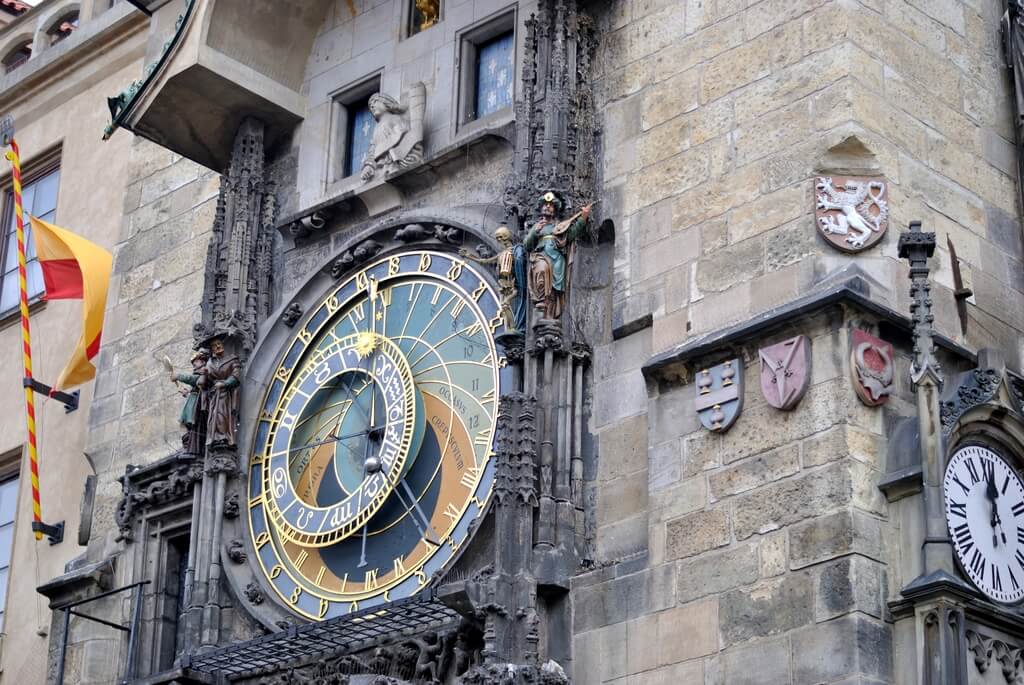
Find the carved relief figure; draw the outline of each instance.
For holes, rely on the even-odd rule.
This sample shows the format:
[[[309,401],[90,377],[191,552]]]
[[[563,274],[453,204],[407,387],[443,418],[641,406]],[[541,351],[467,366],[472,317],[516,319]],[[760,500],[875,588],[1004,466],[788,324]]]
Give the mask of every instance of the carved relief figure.
[[[888,212],[885,183],[877,179],[818,177],[815,188],[817,220],[820,231],[833,246],[848,252],[858,252],[872,246],[880,240],[888,225]]]
[[[460,256],[478,263],[495,266],[497,272],[501,301],[500,311],[508,331],[524,331],[526,323],[526,302],[527,260],[526,251],[523,245],[514,243],[512,233],[506,226],[500,226],[493,235],[503,249],[496,256],[485,258],[477,257],[464,248],[459,250]]]
[[[201,396],[201,385],[200,380],[206,373],[206,365],[209,359],[209,351],[202,347],[190,357],[192,368],[192,374],[178,374],[171,368],[169,360],[164,361],[172,383],[182,383],[188,387],[182,391],[185,402],[180,415],[179,421],[184,430],[182,437],[183,450],[188,454],[195,455],[202,455],[206,431],[206,415]]]
[[[205,373],[200,379],[200,386],[203,390],[207,418],[206,445],[211,446],[235,447],[237,443],[236,438],[239,403],[239,390],[241,374],[241,365],[237,356],[227,354],[222,338],[213,338],[210,342],[211,357],[207,363]]]
[[[369,181],[379,174],[388,175],[423,162],[423,120],[425,108],[425,86],[421,83],[415,83],[407,93],[408,106],[404,106],[388,95],[377,93],[370,97],[368,106],[376,122],[370,146],[365,157],[360,175],[363,181]]]
[[[563,202],[554,192],[547,192],[541,199],[541,217],[528,232],[524,240],[524,247],[530,252],[528,284],[531,298],[543,319],[558,320],[563,312],[565,294],[568,290],[569,270],[571,266],[574,243],[587,229],[592,205],[586,205],[575,215],[559,222],[558,217],[563,208]]]

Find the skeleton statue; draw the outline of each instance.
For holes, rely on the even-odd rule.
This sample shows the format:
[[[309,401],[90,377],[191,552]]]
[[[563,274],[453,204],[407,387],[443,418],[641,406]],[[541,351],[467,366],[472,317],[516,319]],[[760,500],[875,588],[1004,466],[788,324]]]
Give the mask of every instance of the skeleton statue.
[[[820,177],[815,187],[816,191],[817,209],[827,211],[835,210],[841,212],[837,216],[825,215],[818,218],[819,226],[824,233],[847,236],[845,242],[853,248],[863,248],[873,233],[882,233],[888,214],[887,204],[883,196],[886,187],[883,181],[860,181],[850,179],[838,186],[833,185],[833,179],[829,177]]]
[[[381,93],[376,93],[369,98],[368,106],[376,122],[370,145],[363,162],[360,176],[364,182],[369,181],[379,174],[386,176],[419,163],[423,160],[425,85],[419,82],[412,85],[406,93],[407,104],[403,105],[392,97]]]
[[[459,250],[460,256],[475,262],[496,267],[501,300],[500,313],[508,330],[520,332],[525,329],[526,305],[527,258],[525,249],[522,244],[514,243],[511,231],[505,226],[500,226],[493,235],[503,250],[496,255],[488,258],[477,257],[464,248]]]

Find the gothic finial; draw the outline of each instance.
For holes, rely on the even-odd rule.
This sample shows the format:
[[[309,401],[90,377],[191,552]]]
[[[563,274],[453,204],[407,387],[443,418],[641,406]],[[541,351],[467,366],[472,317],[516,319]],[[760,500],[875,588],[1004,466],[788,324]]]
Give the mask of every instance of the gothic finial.
[[[932,303],[930,292],[928,259],[933,255],[936,245],[936,233],[922,231],[920,220],[909,223],[909,230],[901,235],[898,244],[899,256],[909,262],[911,286],[910,292],[911,300],[910,308],[913,326],[914,351],[911,372],[911,379],[916,388],[927,377],[933,385],[941,386],[943,381],[940,365],[935,355],[935,351]]]

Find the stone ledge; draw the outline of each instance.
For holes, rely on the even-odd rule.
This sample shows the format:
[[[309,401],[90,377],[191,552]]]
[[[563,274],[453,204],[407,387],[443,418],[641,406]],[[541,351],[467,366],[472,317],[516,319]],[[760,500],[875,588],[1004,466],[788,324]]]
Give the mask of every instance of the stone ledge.
[[[87,564],[72,570],[37,587],[37,592],[48,598],[50,608],[72,601],[83,599],[90,595],[110,589],[114,573],[114,557],[109,557],[98,562]]]
[[[650,358],[641,369],[647,381],[686,379],[692,376],[697,366],[713,357],[730,356],[735,348],[768,332],[790,325],[796,320],[816,314],[832,306],[844,305],[876,316],[909,336],[912,330],[910,318],[870,298],[870,283],[860,274],[839,283],[796,299],[787,304],[759,314],[744,322],[708,333]],[[974,363],[977,355],[969,349],[942,335],[936,335],[936,344],[953,355]]]

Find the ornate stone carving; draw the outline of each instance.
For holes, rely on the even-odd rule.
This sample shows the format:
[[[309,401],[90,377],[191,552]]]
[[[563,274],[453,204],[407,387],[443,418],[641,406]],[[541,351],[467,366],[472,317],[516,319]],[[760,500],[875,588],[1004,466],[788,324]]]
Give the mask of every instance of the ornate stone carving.
[[[810,343],[806,336],[801,335],[759,350],[759,355],[761,366],[761,387],[763,395],[770,406],[783,410],[789,410],[795,407],[806,392],[810,378]]]
[[[742,358],[736,358],[712,367],[704,369],[696,376],[696,401],[695,406],[702,425],[708,430],[715,432],[724,432],[732,426],[742,411],[743,399],[743,383],[744,379]]]
[[[303,308],[301,304],[297,302],[293,302],[285,309],[281,316],[281,321],[286,327],[293,328],[301,317],[303,313]]]
[[[114,518],[119,530],[118,541],[133,542],[135,525],[139,516],[149,507],[184,498],[191,492],[192,486],[202,478],[202,463],[194,458],[176,456],[152,466],[144,468],[128,465],[124,475],[118,479],[122,485],[123,495],[116,508]]]
[[[858,252],[870,248],[881,239],[888,225],[887,184],[879,179],[844,177],[818,177],[816,181],[816,217],[819,230],[829,243],[841,250],[849,252]]]
[[[994,661],[999,663],[1002,676],[1007,684],[1016,685],[1024,681],[1024,655],[1019,647],[1000,640],[983,635],[975,630],[967,629],[965,635],[968,650],[973,657],[973,662],[978,672],[983,674],[989,671]]]
[[[233,493],[225,499],[223,513],[224,518],[229,519],[234,519],[238,517],[240,509],[239,498],[238,493]]]
[[[851,371],[854,389],[862,402],[868,406],[879,406],[885,403],[893,389],[894,371],[894,351],[892,345],[859,329],[851,329]]]
[[[371,239],[361,243],[351,250],[345,252],[331,264],[330,271],[331,277],[336,279],[340,278],[351,269],[369,260],[379,253],[382,248],[381,244]]]
[[[994,369],[975,369],[961,376],[960,384],[955,390],[952,398],[942,401],[940,405],[940,411],[941,421],[944,433],[949,433],[961,416],[974,407],[980,406],[992,400],[998,389],[1002,376],[1000,372]]]
[[[1024,179],[1024,117],[1024,67],[1024,3],[1020,0],[1009,0],[1006,4],[1007,9],[1002,20],[1003,43],[1006,63],[1012,73],[1014,88],[1015,135],[1017,147],[1018,177]],[[1018,184],[1020,206],[1024,207],[1024,185]]]
[[[265,598],[258,585],[254,581],[247,584],[244,590],[245,598],[254,605],[258,605],[262,604]]]
[[[229,559],[236,564],[240,564],[245,562],[247,558],[244,543],[238,539],[234,539],[229,542],[227,546],[226,553]]]
[[[267,181],[264,165],[264,124],[252,118],[244,120],[236,136],[228,173],[222,178],[212,235],[208,250],[202,307],[202,323],[197,325],[195,335],[200,340],[219,334],[232,336],[241,343],[243,357],[249,353],[254,345],[257,325],[270,314],[272,302],[274,226],[277,208],[273,184]]]
[[[215,475],[219,473],[225,473],[229,475],[235,474],[238,469],[238,462],[237,453],[232,447],[220,447],[222,448],[211,449],[208,451],[206,460],[205,471],[208,475]]]
[[[394,237],[397,240],[406,243],[426,240],[435,237],[436,231],[428,229],[421,224],[408,224],[396,230]]]
[[[426,90],[422,81],[411,85],[405,94],[405,106],[386,94],[376,93],[369,98],[368,106],[376,122],[370,146],[364,159],[360,176],[363,181],[369,181],[377,176],[387,176],[421,163],[423,159],[424,122]]]
[[[535,410],[536,401],[520,393],[512,393],[502,398],[499,404],[496,426],[498,441],[496,446],[497,468],[494,489],[497,502],[511,503],[514,499],[523,504],[537,506],[536,468],[537,462]]]
[[[591,61],[597,44],[593,21],[580,10],[579,0],[541,0],[535,14],[526,19],[519,98],[515,105],[515,144],[514,169],[506,187],[505,204],[508,215],[517,217],[520,228],[531,222],[540,208],[534,204],[537,197],[548,190],[557,189],[568,207],[579,207],[595,197],[599,130],[593,97]]]
[[[911,296],[911,313],[914,326],[914,357],[911,369],[911,379],[917,385],[926,373],[931,375],[935,385],[941,387],[942,381],[941,367],[935,355],[933,316],[931,312],[932,302],[930,292],[928,259],[933,255],[936,245],[936,237],[934,233],[921,231],[921,222],[915,221],[910,223],[909,230],[900,236],[898,246],[900,256],[910,262]]]

